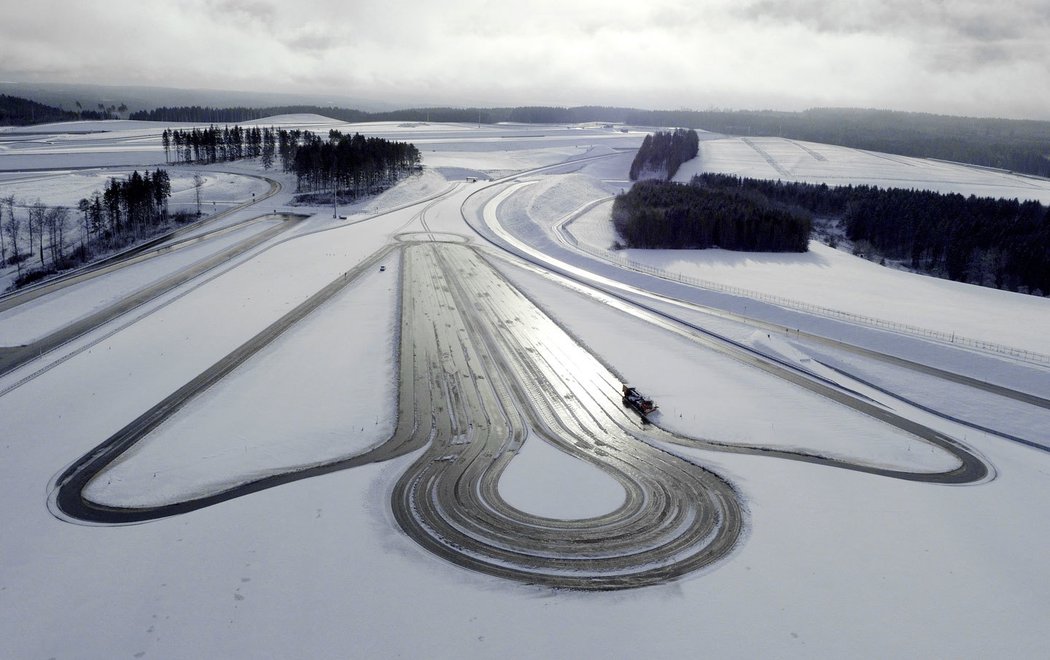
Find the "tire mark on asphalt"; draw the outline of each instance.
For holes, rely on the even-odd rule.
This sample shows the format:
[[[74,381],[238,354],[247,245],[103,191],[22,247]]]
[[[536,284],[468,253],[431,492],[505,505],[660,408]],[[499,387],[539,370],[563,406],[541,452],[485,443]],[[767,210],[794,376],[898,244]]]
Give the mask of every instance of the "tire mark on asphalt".
[[[548,587],[587,590],[624,589],[663,583],[711,565],[731,553],[741,534],[744,516],[738,493],[720,476],[657,446],[662,441],[717,451],[776,457],[907,480],[940,483],[973,483],[988,476],[986,464],[954,440],[826,383],[654,317],[650,320],[745,362],[913,434],[959,457],[960,467],[939,473],[918,473],[874,467],[797,452],[697,440],[642,426],[620,406],[617,377],[483,260],[475,248],[459,244],[391,244],[334,281],[73,464],[54,481],[50,501],[53,512],[65,519],[104,524],[129,524],[183,513],[290,482],[426,449],[398,480],[390,499],[396,522],[413,540],[444,560],[485,574]],[[136,508],[111,507],[88,501],[81,492],[88,482],[175,411],[222,378],[396,249],[403,251],[398,426],[390,439],[358,455],[245,483],[217,493],[167,505]],[[499,494],[497,481],[525,441],[543,441],[612,475],[626,490],[624,505],[603,516],[580,520],[547,519],[514,509]]]

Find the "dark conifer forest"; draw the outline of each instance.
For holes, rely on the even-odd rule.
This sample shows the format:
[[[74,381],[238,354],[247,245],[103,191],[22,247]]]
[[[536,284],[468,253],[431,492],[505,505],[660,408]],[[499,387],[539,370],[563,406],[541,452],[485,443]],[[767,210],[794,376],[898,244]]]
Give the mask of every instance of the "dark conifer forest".
[[[648,180],[636,183],[628,192],[616,197],[612,214],[615,227],[628,248],[705,248],[718,247],[729,250],[773,252],[806,252],[812,224],[808,215],[788,210],[757,195],[730,187],[710,187],[699,185]]]
[[[287,114],[315,114],[346,122],[385,121],[420,122],[446,122],[491,124],[501,122],[511,122],[537,124],[595,122],[622,122],[632,110],[628,108],[593,106],[584,106],[571,108],[539,106],[488,108],[427,107],[375,112],[344,108],[308,105],[253,107],[216,108],[196,106],[164,107],[131,113],[130,119],[169,122],[221,123],[240,122]]]
[[[323,193],[354,197],[373,193],[386,188],[418,167],[421,156],[417,148],[410,143],[390,141],[376,137],[365,137],[356,132],[353,136],[332,130],[326,139],[309,132],[283,131],[279,132],[278,146],[284,169],[296,175],[298,191],[305,193]]]
[[[0,125],[15,126],[33,125],[46,123],[81,120],[95,120],[116,118],[112,112],[104,107],[98,111],[92,110],[81,110],[77,112],[68,111],[19,97],[0,94]]]
[[[830,187],[826,185],[749,179],[717,174],[704,174],[694,178],[693,185],[711,190],[730,191],[788,209],[795,209],[841,222],[850,241],[868,243],[885,258],[899,261],[915,270],[958,281],[1040,295],[1050,294],[1050,210],[1037,202],[990,198],[905,189],[881,189],[869,186]]]
[[[699,143],[698,135],[694,130],[676,129],[669,132],[660,131],[646,136],[631,165],[629,176],[631,180],[656,177],[665,180],[670,180],[677,172],[681,164],[697,156]]]

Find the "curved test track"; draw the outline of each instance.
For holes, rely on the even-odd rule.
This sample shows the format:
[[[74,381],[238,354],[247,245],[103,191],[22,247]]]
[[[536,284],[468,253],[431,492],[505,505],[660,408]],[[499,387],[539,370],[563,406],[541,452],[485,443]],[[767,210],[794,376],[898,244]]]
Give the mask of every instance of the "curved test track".
[[[55,481],[50,502],[56,514],[72,519],[105,524],[133,523],[182,513],[287,482],[394,457],[426,447],[394,486],[391,502],[396,521],[412,539],[441,558],[476,571],[526,583],[582,590],[631,588],[661,583],[700,569],[730,554],[744,525],[739,496],[728,483],[714,473],[657,447],[653,440],[677,442],[707,449],[780,457],[911,480],[964,484],[986,478],[987,465],[956,442],[839,389],[769,363],[765,370],[908,431],[958,457],[959,468],[935,474],[880,469],[804,454],[691,440],[642,425],[621,406],[618,379],[481,258],[474,247],[458,243],[404,243],[388,246],[331,284],[80,459]],[[403,253],[400,389],[397,430],[386,442],[355,456],[246,483],[227,490],[164,506],[133,508],[108,506],[87,500],[81,491],[93,478],[192,397],[204,391],[395,249]],[[627,495],[617,510],[585,520],[562,520],[531,515],[508,504],[498,492],[499,477],[524,442],[544,441],[614,477]]]

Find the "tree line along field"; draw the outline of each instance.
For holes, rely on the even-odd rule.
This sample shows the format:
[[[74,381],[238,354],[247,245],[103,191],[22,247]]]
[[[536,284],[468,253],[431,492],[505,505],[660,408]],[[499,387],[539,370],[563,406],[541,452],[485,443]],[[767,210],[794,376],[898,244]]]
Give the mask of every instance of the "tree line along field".
[[[166,203],[171,194],[171,181],[165,169],[131,173],[126,179],[110,178],[104,189],[81,199],[76,207],[48,206],[39,201],[23,210],[17,209],[14,194],[0,200],[0,266],[16,266],[15,288],[94,260],[97,256],[154,236],[172,225],[186,222],[192,217],[187,212],[169,216]],[[325,138],[308,131],[234,126],[163,130],[162,142],[167,162],[204,164],[257,158],[267,170],[279,159],[284,170],[295,174],[302,201],[330,203],[332,196],[355,198],[381,191],[418,167],[421,155],[415,145],[356,134],[350,136],[334,130]],[[194,176],[194,185],[198,192],[198,216],[201,178]]]
[[[1050,292],[1050,211],[1038,203],[901,189],[881,189],[867,185],[832,187],[826,185],[751,179],[713,173],[697,174],[688,185],[668,183],[682,163],[698,155],[698,143],[696,131],[681,129],[647,135],[630,168],[630,178],[656,177],[664,181],[644,181],[617,197],[613,209],[614,226],[628,248],[721,248],[729,250],[775,252],[805,252],[814,215],[842,223],[850,240],[867,245],[887,259],[905,263],[914,270],[957,281],[1039,295]]]
[[[284,114],[316,114],[347,122],[387,121],[493,123],[505,122],[553,124],[595,122],[620,123],[641,126],[676,126],[732,135],[782,137],[922,158],[936,158],[1050,177],[1050,121],[963,117],[870,109],[836,108],[815,108],[799,112],[727,110],[644,110],[627,107],[591,106],[528,106],[489,108],[422,107],[376,112],[328,106],[292,105],[265,107],[166,106],[129,113],[129,119],[164,122],[235,123]],[[115,118],[127,108],[101,105],[98,110],[69,111],[17,97],[0,95],[0,125],[22,125],[71,120]]]
[[[741,178],[730,175],[707,173],[695,176],[689,184],[644,180],[615,199],[612,214],[614,225],[627,248],[711,248],[765,252],[806,251],[814,216],[831,220],[844,226],[847,238],[887,259],[898,261],[919,272],[957,281],[1043,296],[1050,292],[1050,211],[1038,202],[976,197],[906,189],[881,189],[868,185],[830,187],[826,185]]]
[[[1050,176],[1050,121],[963,117],[870,109],[816,108],[798,112],[711,110],[641,110],[636,108],[593,106],[565,107],[529,106],[506,108],[419,108],[373,113],[343,108],[308,106],[288,106],[265,108],[214,108],[190,106],[161,108],[131,114],[131,118],[158,121],[229,122],[252,120],[279,114],[312,113],[344,121],[421,121],[484,123],[512,122],[525,123],[563,123],[606,122],[642,126],[691,128],[730,135],[782,137],[922,158],[936,158],[1042,176]]]
[[[625,246],[631,248],[699,249],[717,247],[728,250],[770,252],[806,252],[812,223],[808,216],[787,210],[755,196],[729,188],[714,188],[701,185],[648,180],[638,182],[627,192],[616,197],[612,213],[613,223]]]
[[[699,137],[693,129],[676,129],[672,131],[660,131],[646,136],[630,167],[630,178],[638,182],[627,192],[616,197],[612,213],[614,225],[625,246],[631,248],[689,248],[700,249],[718,247],[729,250],[776,252],[806,252],[811,227],[810,217],[789,211],[732,189],[678,184],[669,181],[683,163],[698,156]]]
[[[1037,202],[938,193],[930,191],[905,189],[882,189],[866,185],[830,187],[826,185],[741,178],[729,175],[707,173],[694,177],[693,184],[711,190],[730,190],[765,204],[838,221],[844,226],[848,238],[855,243],[866,243],[887,259],[899,261],[917,271],[957,281],[1039,295],[1050,292],[1050,210]]]
[[[711,110],[707,111],[633,111],[627,117],[627,123],[639,125],[687,127],[731,135],[780,137],[922,158],[934,158],[978,165],[1046,177],[1050,176],[1050,122],[1045,121],[963,117],[869,109],[816,108],[800,112]]]
[[[237,126],[220,128],[212,125],[206,128],[181,129],[165,129],[161,135],[166,158],[175,162],[210,163],[259,158],[265,170],[270,169],[278,157],[284,171],[295,173],[298,192],[335,194],[356,197],[375,192],[394,183],[401,176],[417,167],[421,158],[419,150],[411,143],[391,141],[376,137],[365,137],[358,133],[350,136],[334,129],[324,138],[309,131]]]

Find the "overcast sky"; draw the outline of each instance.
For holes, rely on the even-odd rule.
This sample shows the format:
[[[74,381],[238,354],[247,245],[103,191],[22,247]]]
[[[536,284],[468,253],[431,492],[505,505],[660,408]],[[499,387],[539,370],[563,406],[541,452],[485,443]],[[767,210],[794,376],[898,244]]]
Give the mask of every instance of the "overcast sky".
[[[49,82],[86,82],[222,89],[332,93],[408,105],[623,105],[666,109],[714,107],[796,109],[817,106],[862,106],[956,114],[1050,119],[1050,0],[639,0],[629,3],[606,0],[495,1],[477,0],[135,0],[9,2],[0,16],[0,78]]]

